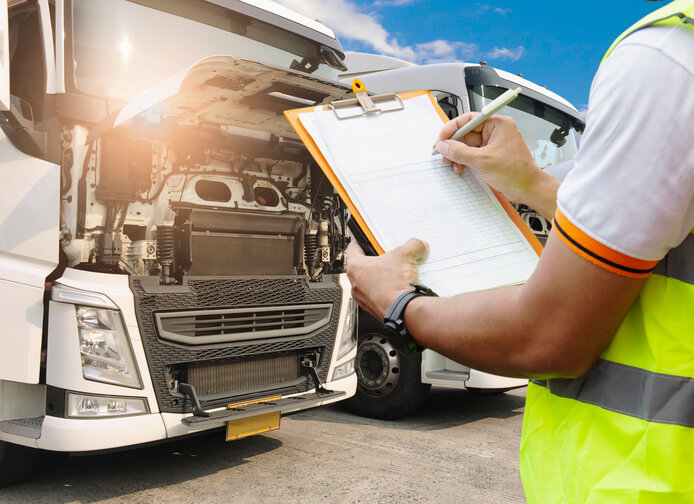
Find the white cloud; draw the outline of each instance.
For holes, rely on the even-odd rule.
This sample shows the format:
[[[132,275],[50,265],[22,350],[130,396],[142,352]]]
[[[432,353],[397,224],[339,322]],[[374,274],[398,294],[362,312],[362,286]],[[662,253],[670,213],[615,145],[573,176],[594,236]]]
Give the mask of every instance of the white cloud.
[[[512,11],[512,9],[508,8],[493,8],[494,12],[504,16],[511,13]]]
[[[414,47],[417,62],[428,63],[462,60],[472,58],[478,49],[475,44],[453,41],[440,40],[417,44]]]
[[[319,20],[331,28],[344,43],[348,41],[360,46],[360,50],[365,50],[403,59],[415,63],[429,63],[481,59],[482,52],[476,44],[457,41],[440,40],[440,39],[412,45],[403,44],[381,24],[376,16],[366,12],[350,0],[276,0],[281,4],[308,17]],[[516,62],[524,53],[523,46],[515,49],[496,48],[484,56],[490,59],[509,59]],[[369,7],[381,5],[407,5],[420,0],[378,0]]]
[[[505,59],[513,61],[519,60],[524,54],[525,50],[523,46],[520,46],[516,48],[500,48],[496,47],[491,51],[487,53],[486,57],[490,59]]]
[[[402,45],[372,16],[359,11],[356,5],[346,0],[279,0],[279,2],[287,7],[307,16],[319,20],[334,30],[340,38],[357,41],[370,47],[380,53],[404,59],[410,61],[415,61],[416,55],[412,47]]]

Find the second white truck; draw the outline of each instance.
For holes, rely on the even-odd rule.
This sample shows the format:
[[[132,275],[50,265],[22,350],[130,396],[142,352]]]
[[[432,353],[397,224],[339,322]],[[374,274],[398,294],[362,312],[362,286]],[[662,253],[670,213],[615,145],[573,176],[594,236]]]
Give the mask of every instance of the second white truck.
[[[372,93],[402,92],[426,89],[431,91],[444,111],[451,119],[465,112],[477,111],[507,90],[521,86],[523,90],[520,96],[500,113],[514,118],[538,166],[559,177],[565,175],[564,170],[575,156],[584,124],[576,108],[558,95],[519,76],[481,64],[447,63],[418,66],[389,57],[358,53],[347,53],[346,63],[349,69],[341,75],[346,82],[358,76]],[[502,392],[526,385],[527,380],[491,375],[457,363],[431,350],[426,350],[419,356],[400,355],[390,343],[383,330],[383,324],[360,310],[358,351],[356,362],[358,389],[350,404],[355,411],[366,416],[391,419],[413,412],[424,400],[432,385],[491,393]],[[543,244],[551,227],[546,220],[527,207],[519,206],[517,211]]]

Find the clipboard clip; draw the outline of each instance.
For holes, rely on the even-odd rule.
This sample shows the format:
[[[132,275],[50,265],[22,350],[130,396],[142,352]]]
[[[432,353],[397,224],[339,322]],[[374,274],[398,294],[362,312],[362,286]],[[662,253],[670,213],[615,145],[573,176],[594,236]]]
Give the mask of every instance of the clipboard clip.
[[[329,104],[329,106],[339,120],[363,116],[369,114],[375,114],[401,110],[404,110],[404,103],[400,97],[395,93],[391,93],[372,96],[368,95],[366,87],[360,79],[354,79],[352,83],[352,90],[355,94],[355,98],[336,101]]]

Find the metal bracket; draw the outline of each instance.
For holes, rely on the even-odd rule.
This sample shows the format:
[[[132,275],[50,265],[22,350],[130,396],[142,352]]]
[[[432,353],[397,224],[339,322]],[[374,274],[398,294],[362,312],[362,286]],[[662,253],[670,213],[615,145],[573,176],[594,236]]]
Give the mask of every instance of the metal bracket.
[[[396,93],[392,93],[370,96],[367,91],[365,85],[359,79],[355,79],[352,84],[352,90],[355,94],[356,98],[347,99],[333,102],[329,104],[329,108],[334,112],[337,118],[341,120],[366,115],[372,113],[382,113],[396,111],[404,109],[404,102]],[[358,105],[362,109],[346,113],[343,111],[346,109],[353,108]],[[379,107],[378,104],[393,103],[396,105],[389,107]]]
[[[315,368],[308,366],[302,366],[302,374],[310,379],[313,383],[316,393],[321,394],[328,394],[333,392],[328,390],[323,387],[317,374]]]
[[[190,400],[193,406],[193,412],[195,416],[202,417],[209,417],[210,413],[206,412],[202,406],[196,393],[194,386],[186,383],[179,383],[179,391],[185,397]]]

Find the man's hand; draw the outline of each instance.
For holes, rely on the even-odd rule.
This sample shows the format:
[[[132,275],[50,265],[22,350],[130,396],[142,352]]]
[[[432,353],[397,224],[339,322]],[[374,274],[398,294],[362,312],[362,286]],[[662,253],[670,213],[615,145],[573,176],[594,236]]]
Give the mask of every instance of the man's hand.
[[[352,295],[360,306],[379,320],[383,320],[387,311],[395,300],[402,292],[413,289],[409,284],[418,282],[417,260],[426,258],[428,251],[428,245],[423,241],[416,239],[411,239],[403,245],[381,256],[375,257],[366,256],[361,248],[353,241],[347,249],[347,274],[352,286]]]
[[[540,213],[547,219],[552,219],[556,208],[556,192],[560,182],[541,170],[537,165],[513,119],[504,116],[494,115],[460,141],[450,140],[451,136],[460,128],[470,121],[478,113],[466,113],[450,121],[443,127],[434,147],[443,155],[446,162],[451,162],[457,173],[462,173],[465,167],[470,167],[480,174],[486,183],[502,193],[513,202],[526,204]]]

